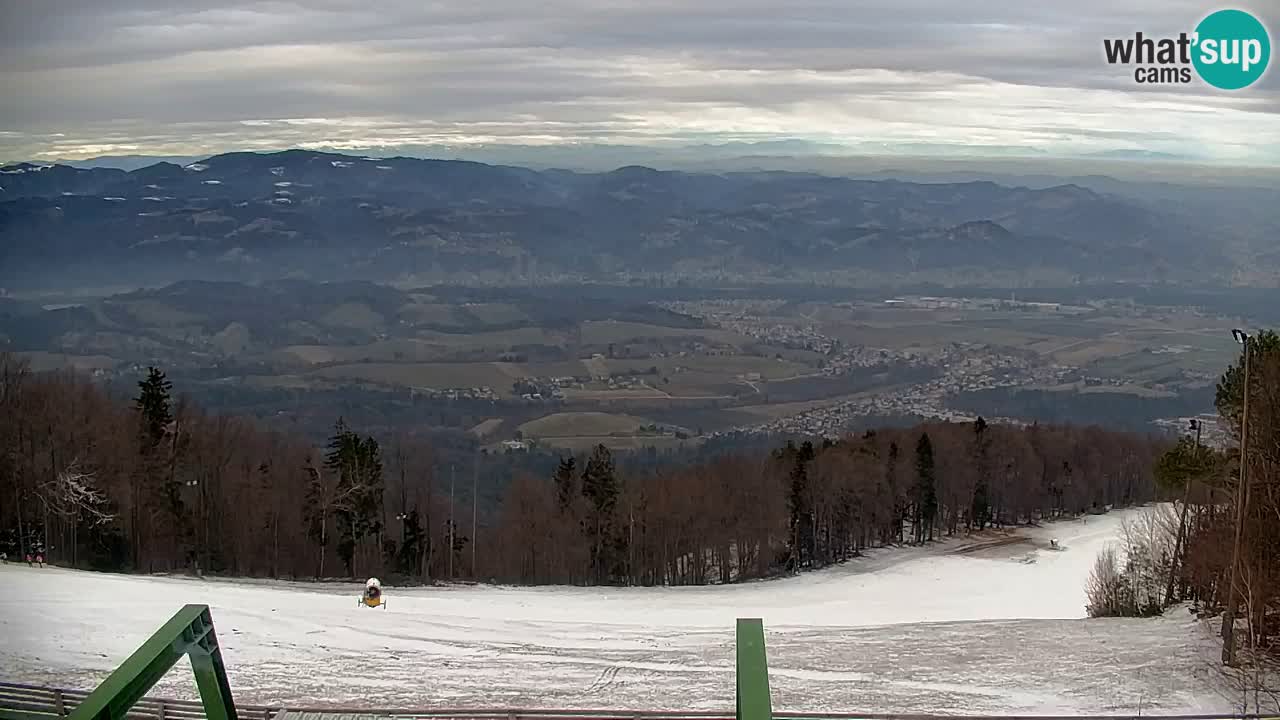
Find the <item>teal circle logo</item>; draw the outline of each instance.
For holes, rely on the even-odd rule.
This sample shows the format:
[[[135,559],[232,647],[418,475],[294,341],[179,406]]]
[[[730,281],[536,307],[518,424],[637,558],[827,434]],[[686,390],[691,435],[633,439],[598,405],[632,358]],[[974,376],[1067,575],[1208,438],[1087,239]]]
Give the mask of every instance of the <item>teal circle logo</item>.
[[[1235,90],[1247,87],[1259,79],[1265,71],[1270,58],[1270,39],[1264,25],[1251,14],[1240,10],[1228,9],[1214,12],[1203,19],[1197,26],[1192,60],[1197,72],[1205,82],[1214,87],[1225,90]]]

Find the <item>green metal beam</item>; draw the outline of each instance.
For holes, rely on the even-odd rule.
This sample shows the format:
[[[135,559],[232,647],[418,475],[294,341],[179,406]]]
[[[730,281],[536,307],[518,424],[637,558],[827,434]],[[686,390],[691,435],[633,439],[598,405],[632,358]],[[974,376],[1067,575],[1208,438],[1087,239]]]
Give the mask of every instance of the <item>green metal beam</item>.
[[[151,689],[159,679],[185,655],[189,656],[208,720],[238,720],[208,606],[204,605],[186,605],[129,657],[70,714],[70,720],[124,720],[127,711]]]
[[[762,619],[741,619],[737,620],[736,637],[736,720],[772,720],[771,699]]]

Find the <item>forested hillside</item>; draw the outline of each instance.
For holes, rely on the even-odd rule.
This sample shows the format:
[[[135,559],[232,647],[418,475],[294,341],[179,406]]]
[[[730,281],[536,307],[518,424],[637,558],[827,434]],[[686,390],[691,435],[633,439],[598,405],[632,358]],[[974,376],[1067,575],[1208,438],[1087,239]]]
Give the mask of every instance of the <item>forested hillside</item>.
[[[1036,190],[984,182],[915,184],[779,172],[685,173],[630,166],[603,173],[581,173],[400,157],[387,159],[289,149],[281,153],[226,153],[183,166],[161,163],[131,171],[23,164],[5,165],[0,217],[0,287],[35,289],[109,285],[126,276],[131,283],[160,285],[184,279],[267,280],[295,277],[334,280],[456,281],[461,277],[503,284],[553,279],[629,279],[637,274],[688,279],[724,276],[808,281],[819,275],[846,286],[881,286],[908,279],[973,285],[1003,276],[1035,287],[1047,282],[1164,280],[1199,284],[1210,278],[1235,285],[1245,267],[1262,277],[1275,270],[1266,254],[1249,250],[1266,225],[1244,213],[1227,223],[1204,224],[1194,212],[1177,215],[1069,183]],[[1209,232],[1221,237],[1219,244],[1199,241]]]
[[[1156,493],[1151,467],[1166,445],[1155,438],[1091,428],[939,423],[787,445],[770,452],[731,452],[687,466],[633,465],[600,446],[585,457],[564,457],[552,477],[515,472],[494,511],[457,500],[471,476],[436,477],[430,444],[411,437],[373,438],[338,421],[328,448],[241,419],[211,415],[183,400],[158,369],[140,381],[134,403],[115,401],[84,376],[31,373],[12,356],[0,359],[0,477],[5,478],[0,516],[8,553],[42,551],[55,563],[100,569],[160,572],[185,570],[274,577],[393,576],[408,580],[464,578],[526,583],[629,584],[704,584],[767,577],[838,562],[872,546],[925,541],[971,528],[1022,523],[1152,500]]]

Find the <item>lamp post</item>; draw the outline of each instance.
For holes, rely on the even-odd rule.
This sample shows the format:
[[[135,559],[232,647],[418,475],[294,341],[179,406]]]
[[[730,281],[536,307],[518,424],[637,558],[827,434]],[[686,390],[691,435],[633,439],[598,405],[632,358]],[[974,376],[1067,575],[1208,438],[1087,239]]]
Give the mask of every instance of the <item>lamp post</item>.
[[[1238,607],[1237,587],[1239,572],[1239,566],[1244,524],[1248,505],[1248,412],[1249,408],[1251,337],[1242,330],[1233,329],[1232,333],[1235,340],[1243,346],[1243,375],[1240,464],[1235,515],[1235,527],[1227,602],[1223,617],[1222,628],[1222,662],[1230,666],[1234,661],[1234,633],[1235,619]]]
[[[406,533],[407,529],[405,523],[409,516],[408,514],[403,512],[396,515],[395,519],[400,522],[402,531],[401,536],[401,546],[403,546],[406,540]]]
[[[476,536],[477,526],[477,508],[478,502],[477,498],[478,482],[478,463],[479,457],[477,453],[474,459],[473,472],[472,505],[472,532],[470,540],[471,550],[471,573],[473,581],[477,580],[476,575],[476,548],[477,540]]]
[[[455,465],[450,466],[451,474],[449,511],[448,554],[448,579],[451,583],[453,579],[453,566],[456,538],[456,527],[454,519],[454,505],[456,478]]]
[[[208,541],[208,525],[204,505],[204,491],[203,487],[198,479],[192,479],[182,482],[184,486],[194,488],[197,498],[197,521],[198,527],[195,533],[197,547],[195,560],[196,566],[196,574],[202,577],[202,572],[207,566],[205,559]]]

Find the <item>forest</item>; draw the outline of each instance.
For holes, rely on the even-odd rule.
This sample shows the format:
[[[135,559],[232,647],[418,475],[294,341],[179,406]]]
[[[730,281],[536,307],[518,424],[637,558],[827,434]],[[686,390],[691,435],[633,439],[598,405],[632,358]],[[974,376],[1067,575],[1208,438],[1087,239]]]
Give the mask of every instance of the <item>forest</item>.
[[[1170,444],[1162,438],[1095,427],[940,423],[868,430],[842,437],[792,441],[771,450],[731,449],[684,464],[632,461],[601,446],[581,456],[563,456],[552,472],[541,474],[514,468],[501,487],[482,490],[496,502],[479,508],[469,467],[441,478],[429,439],[407,433],[375,438],[337,418],[326,447],[245,419],[207,413],[182,396],[159,369],[149,368],[131,402],[114,398],[89,378],[70,372],[33,373],[16,356],[0,355],[0,549],[15,557],[35,552],[58,565],[127,572],[183,572],[290,578],[380,577],[403,583],[456,579],[527,584],[671,585],[725,583],[782,575],[838,563],[870,547],[922,542],[970,529],[1028,523],[1151,501],[1159,492],[1153,469]]]
[[[1120,549],[1099,556],[1088,587],[1091,616],[1133,616],[1161,614],[1167,607],[1186,601],[1200,617],[1222,616],[1222,662],[1280,676],[1280,335],[1268,330],[1243,339],[1240,358],[1226,369],[1214,391],[1218,418],[1230,437],[1223,448],[1202,443],[1197,425],[1156,461],[1155,474],[1160,493],[1176,501],[1125,528]],[[1257,694],[1269,683],[1258,674],[1246,686]],[[1272,691],[1271,698],[1280,704],[1280,694]]]

